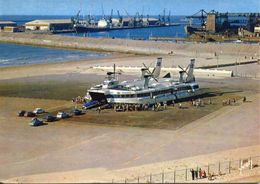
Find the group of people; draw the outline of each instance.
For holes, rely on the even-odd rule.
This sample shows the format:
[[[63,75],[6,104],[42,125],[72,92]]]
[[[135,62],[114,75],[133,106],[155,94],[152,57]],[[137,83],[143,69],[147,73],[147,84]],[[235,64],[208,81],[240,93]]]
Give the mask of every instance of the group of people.
[[[202,168],[200,168],[196,170],[192,169],[190,171],[192,176],[192,180],[206,178],[207,176],[206,175],[206,171],[201,169]]]
[[[149,105],[147,104],[117,104],[119,105],[114,105],[114,110],[117,112],[134,111],[145,111],[149,110]]]
[[[164,103],[148,104],[115,104],[114,106],[114,110],[117,112],[134,111],[146,111],[150,110],[154,111],[158,111],[163,109],[164,111],[167,107],[167,103],[166,102]]]
[[[72,102],[75,103],[85,103],[86,102],[86,98],[85,100],[84,96],[78,96],[74,98],[72,98]]]
[[[204,105],[204,101],[203,100],[199,98],[200,99],[196,100],[192,99],[191,101],[191,105],[197,107],[205,106]],[[209,99],[209,104],[212,104],[211,99]]]
[[[114,106],[114,110],[117,112],[134,111],[146,111],[150,110],[155,111],[166,110],[168,105],[167,102],[162,102],[164,103],[148,104],[115,104]],[[192,106],[199,107],[204,106],[204,102],[203,100],[199,98],[200,99],[196,100],[192,99],[190,102]],[[177,104],[179,109],[186,108],[182,106],[182,103],[179,103]],[[175,104],[174,101],[172,101],[172,105],[174,108]],[[208,104],[212,104],[212,102],[210,98]]]
[[[231,105],[236,103],[236,99],[234,98],[230,99],[230,98],[226,100],[223,100],[222,103],[223,106],[227,105]]]

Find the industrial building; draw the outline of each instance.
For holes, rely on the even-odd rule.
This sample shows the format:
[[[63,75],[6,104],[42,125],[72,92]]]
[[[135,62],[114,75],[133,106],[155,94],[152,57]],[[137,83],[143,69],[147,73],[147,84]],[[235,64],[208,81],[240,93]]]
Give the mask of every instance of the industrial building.
[[[247,31],[254,32],[254,26],[256,25],[257,21],[257,20],[260,16],[260,13],[225,13],[211,12],[207,14],[207,21],[206,30],[213,33],[218,32],[223,32],[227,30],[236,30],[239,28],[243,28],[247,30]]]
[[[190,19],[190,25],[186,26],[186,31],[190,34],[192,34],[196,32],[207,32],[212,34],[219,33],[226,33],[237,34],[241,36],[245,36],[250,35],[254,36],[254,33],[258,33],[258,28],[260,23],[259,18],[260,20],[260,13],[220,13],[213,10],[210,12],[206,12],[205,10],[201,10],[191,16],[187,16],[186,18]],[[192,19],[196,19],[200,21],[202,26],[198,27],[192,25]]]
[[[18,25],[14,22],[10,21],[0,21],[0,30],[1,30],[5,29],[3,28],[7,26],[10,27],[15,27]]]
[[[36,20],[29,22],[25,24],[25,29],[27,30],[31,30],[36,31],[34,30],[49,31],[53,31],[68,30],[72,29],[72,23],[70,19],[60,19],[58,20]]]
[[[254,33],[259,35],[258,36],[260,35],[260,26],[256,26],[254,29]]]
[[[18,27],[9,26],[6,26],[0,31],[5,32],[13,32],[11,33],[15,32],[19,32],[20,30],[19,31]]]

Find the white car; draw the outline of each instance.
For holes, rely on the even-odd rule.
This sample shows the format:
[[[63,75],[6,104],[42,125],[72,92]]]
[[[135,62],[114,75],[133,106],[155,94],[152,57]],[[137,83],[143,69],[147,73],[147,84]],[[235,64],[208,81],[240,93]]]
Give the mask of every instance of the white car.
[[[69,118],[70,116],[68,113],[64,112],[58,112],[56,116],[59,120],[60,119]]]
[[[41,114],[45,112],[44,109],[40,108],[37,108],[32,112],[36,114]]]

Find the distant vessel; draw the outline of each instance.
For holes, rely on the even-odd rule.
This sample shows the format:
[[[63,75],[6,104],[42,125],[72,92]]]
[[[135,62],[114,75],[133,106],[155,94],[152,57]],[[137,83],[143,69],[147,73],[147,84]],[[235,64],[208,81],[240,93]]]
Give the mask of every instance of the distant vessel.
[[[86,19],[84,20],[80,20],[79,15],[80,11],[75,17],[72,17],[72,21],[74,30],[79,33],[82,32],[95,32],[106,31],[115,30],[126,29],[145,28],[156,27],[171,26],[175,26],[179,24],[175,24],[171,23],[170,16],[170,11],[168,16],[165,16],[165,9],[164,11],[164,15],[162,16],[159,15],[159,18],[155,18],[151,17],[150,18],[148,14],[145,18],[142,14],[141,16],[138,12],[135,16],[129,16],[127,12],[127,17],[122,17],[118,10],[117,13],[118,14],[117,18],[113,18],[113,10],[111,10],[111,15],[108,17],[103,16],[100,20],[95,20],[95,17],[88,15]]]
[[[132,81],[124,81],[120,83],[118,79],[118,74],[115,69],[114,65],[114,72],[108,72],[106,80],[101,84],[95,86],[90,89],[87,93],[86,98],[91,98],[92,102],[85,104],[85,108],[88,108],[88,105],[93,105],[92,101],[99,104],[106,104],[104,103],[115,104],[145,104],[149,105],[159,103],[170,103],[176,100],[191,97],[199,94],[196,92],[199,91],[199,85],[195,82],[195,78],[193,75],[194,64],[195,60],[193,58],[190,64],[185,70],[181,68],[180,75],[179,79],[174,79],[170,77],[170,74],[168,74],[162,78],[159,78],[161,67],[162,62],[162,58],[158,58],[156,65],[152,72],[144,65],[145,67],[141,69],[142,74],[140,78]]]

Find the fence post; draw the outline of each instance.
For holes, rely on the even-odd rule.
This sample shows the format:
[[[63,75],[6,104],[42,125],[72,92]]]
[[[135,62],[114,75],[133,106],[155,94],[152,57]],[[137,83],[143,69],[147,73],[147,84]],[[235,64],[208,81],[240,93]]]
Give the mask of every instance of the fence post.
[[[231,161],[229,161],[229,168],[228,166],[229,170],[229,175],[231,172]]]
[[[176,170],[174,170],[174,183],[176,183]]]
[[[138,181],[139,184],[139,175],[137,179]]]
[[[152,183],[152,174],[150,172],[150,183]]]
[[[210,169],[210,165],[208,163],[207,170],[208,174],[207,174],[209,177]]]
[[[239,174],[242,174],[242,170],[243,172],[242,168],[242,164],[243,160],[241,158],[239,161],[239,167],[238,171],[239,169]]]
[[[162,173],[162,183],[164,183],[164,170]]]
[[[127,178],[125,178],[125,184],[127,183]]]
[[[218,174],[221,175],[221,164],[219,160],[218,169]]]
[[[250,168],[252,171],[253,167],[252,156],[251,158],[250,156]]]
[[[197,173],[196,176],[196,181],[199,177],[199,168],[197,164],[196,173]]]
[[[186,167],[185,176],[185,181],[187,181],[187,175],[188,169]]]

